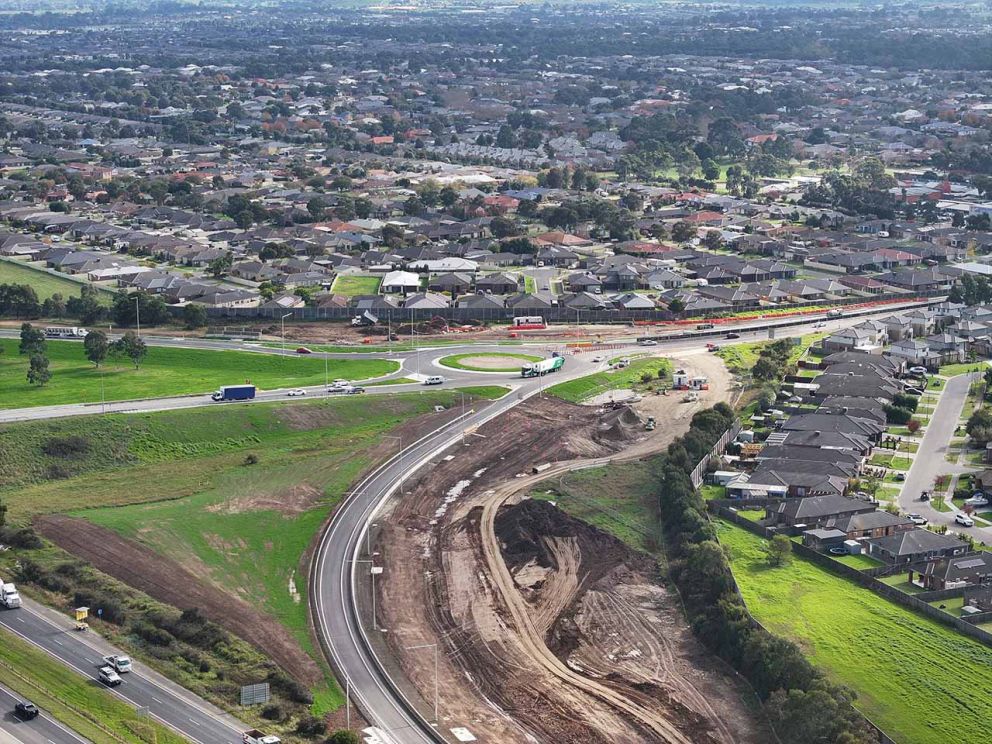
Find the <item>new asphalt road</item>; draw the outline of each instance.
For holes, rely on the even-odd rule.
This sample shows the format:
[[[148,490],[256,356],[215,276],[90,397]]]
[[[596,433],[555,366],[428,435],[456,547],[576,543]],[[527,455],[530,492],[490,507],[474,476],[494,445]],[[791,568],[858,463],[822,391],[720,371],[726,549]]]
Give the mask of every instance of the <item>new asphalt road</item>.
[[[191,693],[139,664],[135,671],[122,675],[122,684],[107,691],[179,732],[195,744],[241,744],[244,725]],[[77,631],[69,618],[24,598],[24,607],[13,610],[0,610],[0,625],[42,649],[88,680],[91,685],[104,687],[97,680],[97,672],[104,656],[122,653],[91,631]],[[80,741],[68,739],[64,736],[55,742]]]

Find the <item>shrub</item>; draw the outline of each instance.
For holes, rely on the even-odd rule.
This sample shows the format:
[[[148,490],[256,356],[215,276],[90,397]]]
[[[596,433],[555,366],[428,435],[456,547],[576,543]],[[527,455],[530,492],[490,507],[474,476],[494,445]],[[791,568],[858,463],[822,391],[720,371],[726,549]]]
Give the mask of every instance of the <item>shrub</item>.
[[[296,725],[296,733],[308,737],[315,737],[324,735],[327,730],[327,725],[325,721],[319,718],[312,716],[303,716]]]
[[[911,433],[915,433],[919,430],[921,425],[920,421],[915,419],[911,419],[906,425],[909,432]]]
[[[68,459],[81,457],[90,451],[91,447],[90,442],[82,436],[75,435],[60,437],[54,437],[46,441],[42,446],[42,451],[47,455],[53,457],[59,457]]]
[[[41,539],[30,527],[17,528],[7,527],[0,529],[0,542],[15,548],[29,550],[42,548],[43,544]]]
[[[257,454],[253,453],[250,453],[245,456],[244,461],[244,465],[248,466],[256,464],[259,462],[259,458]]]
[[[275,721],[279,722],[285,720],[286,714],[282,706],[277,703],[273,703],[264,707],[260,713],[261,717],[267,720]]]
[[[887,423],[897,425],[907,425],[912,418],[912,411],[906,408],[892,405],[885,405],[884,410],[886,415]]]
[[[74,596],[75,606],[88,606],[92,617],[98,617],[104,621],[118,625],[122,625],[126,619],[124,608],[118,599],[111,595],[100,592],[91,591],[86,589],[77,589]]]
[[[335,731],[326,741],[325,744],[360,744],[360,738],[355,732],[344,729]]]
[[[133,633],[154,646],[165,647],[171,646],[175,639],[169,632],[157,627],[146,621],[142,621],[135,623],[132,627]]]

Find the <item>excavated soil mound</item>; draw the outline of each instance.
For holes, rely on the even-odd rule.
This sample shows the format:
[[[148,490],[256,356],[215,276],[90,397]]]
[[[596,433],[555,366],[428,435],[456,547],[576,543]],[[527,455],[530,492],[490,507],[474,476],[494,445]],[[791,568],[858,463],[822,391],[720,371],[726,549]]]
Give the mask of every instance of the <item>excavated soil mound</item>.
[[[593,436],[594,440],[607,444],[612,444],[633,441],[644,436],[644,426],[636,412],[629,406],[625,405],[611,410],[606,410],[602,415]]]
[[[547,501],[528,500],[500,509],[494,524],[496,533],[501,542],[504,559],[513,575],[532,564],[557,571],[565,568],[561,563],[561,551],[554,549],[564,539],[574,544],[579,563],[573,568],[578,578],[577,591],[582,591],[622,565],[628,569],[649,574],[654,570],[654,561],[649,557],[634,551],[612,536],[568,515]],[[531,590],[540,588],[535,584],[531,584]]]

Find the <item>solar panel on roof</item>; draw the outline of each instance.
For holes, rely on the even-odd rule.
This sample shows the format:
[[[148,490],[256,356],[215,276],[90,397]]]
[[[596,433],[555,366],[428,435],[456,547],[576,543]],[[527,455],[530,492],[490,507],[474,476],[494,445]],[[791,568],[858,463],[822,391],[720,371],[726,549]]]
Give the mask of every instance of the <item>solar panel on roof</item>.
[[[985,565],[985,561],[980,558],[976,559],[970,559],[958,562],[955,563],[955,566],[960,569],[969,569],[974,568],[981,567]]]

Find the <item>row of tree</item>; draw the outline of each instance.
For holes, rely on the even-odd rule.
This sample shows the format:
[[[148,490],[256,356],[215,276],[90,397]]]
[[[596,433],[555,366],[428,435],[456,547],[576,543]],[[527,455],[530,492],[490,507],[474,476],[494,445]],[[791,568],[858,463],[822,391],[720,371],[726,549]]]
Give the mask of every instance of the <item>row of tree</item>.
[[[83,348],[86,358],[98,368],[107,359],[130,359],[136,370],[147,354],[147,346],[137,333],[130,330],[112,343],[104,332],[96,330],[88,333],[83,340]],[[26,322],[21,325],[18,352],[29,358],[29,366],[27,372],[27,380],[31,385],[43,386],[51,380],[52,375],[48,353],[46,336],[43,330]]]
[[[660,467],[659,508],[672,578],[681,594],[689,621],[696,635],[712,651],[732,665],[750,682],[779,738],[782,742],[819,742],[825,744],[866,744],[874,738],[864,719],[853,707],[854,692],[831,683],[807,661],[797,645],[771,634],[752,620],[738,592],[728,561],[706,514],[705,504],[688,476],[696,464],[707,456],[716,441],[734,420],[734,413],[725,403],[694,415],[688,432],[670,445]],[[783,550],[770,550],[770,562],[778,564],[788,559]]]

